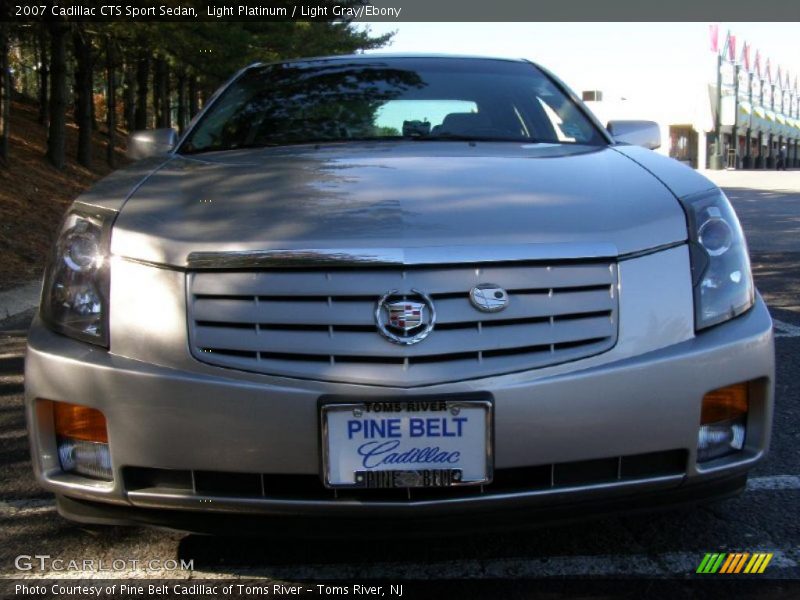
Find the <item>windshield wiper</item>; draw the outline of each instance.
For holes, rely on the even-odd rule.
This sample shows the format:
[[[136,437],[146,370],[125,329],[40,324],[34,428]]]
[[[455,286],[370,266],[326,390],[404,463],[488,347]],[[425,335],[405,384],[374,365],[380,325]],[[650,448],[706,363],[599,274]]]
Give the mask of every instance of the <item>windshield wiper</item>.
[[[502,142],[525,143],[544,143],[544,141],[530,138],[514,138],[494,136],[482,136],[459,134],[454,134],[447,133],[425,136],[411,136],[403,139],[415,141],[455,141],[478,142]]]
[[[180,154],[189,155],[195,155],[213,152],[232,151],[244,149],[249,149],[271,147],[277,146],[279,144],[269,143],[255,143],[251,144],[245,144],[233,146],[229,145],[222,145],[210,146],[196,149],[192,148],[184,149]]]

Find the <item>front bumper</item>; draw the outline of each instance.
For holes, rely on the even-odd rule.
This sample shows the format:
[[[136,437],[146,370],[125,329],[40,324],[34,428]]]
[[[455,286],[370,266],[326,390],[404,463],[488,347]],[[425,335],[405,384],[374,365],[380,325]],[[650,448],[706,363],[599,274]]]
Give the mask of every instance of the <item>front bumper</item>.
[[[575,504],[581,512],[599,508],[606,502],[639,498],[653,505],[719,495],[740,488],[746,474],[765,454],[769,445],[774,385],[773,323],[760,296],[754,308],[740,317],[689,339],[646,353],[600,364],[577,363],[570,369],[528,378],[516,375],[414,389],[386,389],[275,378],[239,378],[236,373],[220,369],[199,372],[158,365],[116,355],[52,333],[37,320],[31,329],[26,364],[26,401],[34,468],[40,484],[62,497],[62,514],[82,521],[170,524],[182,528],[189,512],[301,516],[433,518],[456,514]],[[337,497],[309,491],[308,481],[319,481],[320,441],[317,412],[319,395],[416,397],[481,391],[492,396],[495,409],[495,472],[523,474],[570,465],[588,474],[586,480],[573,479],[564,485],[525,485],[485,489],[467,496],[415,497]],[[61,400],[98,408],[107,418],[115,481],[99,482],[62,472],[58,461],[49,400]],[[748,416],[746,446],[741,452],[697,466],[695,456],[701,400],[706,391],[743,381],[750,381],[751,407]],[[162,484],[131,486],[129,468],[144,468],[193,474],[200,472],[261,474],[261,493],[217,493]],[[658,472],[640,471],[638,476],[622,476],[625,460],[682,453],[681,468]],[[619,476],[598,480],[590,475],[595,461],[618,460]],[[304,477],[301,489],[264,489],[264,480],[286,481]]]
[[[427,537],[433,534],[453,535],[518,530],[522,528],[573,522],[597,517],[646,511],[671,510],[703,502],[727,498],[741,493],[745,488],[746,474],[740,474],[674,486],[669,489],[629,490],[612,493],[579,494],[568,493],[556,498],[519,497],[503,503],[502,509],[484,513],[477,520],[472,513],[454,512],[432,514],[417,514],[404,519],[400,528],[396,519],[372,519],[365,521],[363,517],[348,515],[333,519],[323,515],[267,515],[242,512],[203,512],[102,503],[57,496],[57,508],[60,515],[73,521],[92,524],[135,526],[146,525],[214,535],[268,535],[272,538],[280,536],[296,537],[366,539],[385,537]]]

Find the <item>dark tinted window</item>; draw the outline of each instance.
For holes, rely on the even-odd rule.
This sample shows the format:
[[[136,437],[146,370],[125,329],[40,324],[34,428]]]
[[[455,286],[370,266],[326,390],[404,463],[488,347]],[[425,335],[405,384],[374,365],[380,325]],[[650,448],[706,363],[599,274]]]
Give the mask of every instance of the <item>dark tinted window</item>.
[[[240,77],[214,104],[182,147],[183,152],[192,152],[290,144],[371,139],[463,139],[561,143],[602,144],[606,141],[573,102],[533,65],[508,61],[471,59],[366,59],[299,62],[253,68]]]

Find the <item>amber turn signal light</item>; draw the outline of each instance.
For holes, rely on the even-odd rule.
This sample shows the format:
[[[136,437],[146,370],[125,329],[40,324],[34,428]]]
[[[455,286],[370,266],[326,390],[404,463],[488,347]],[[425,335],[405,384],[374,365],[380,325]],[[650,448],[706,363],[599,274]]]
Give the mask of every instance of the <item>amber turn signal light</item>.
[[[734,419],[745,416],[748,412],[749,400],[747,383],[740,383],[709,391],[703,398],[701,418],[701,425]]]
[[[62,402],[53,402],[53,408],[55,432],[58,437],[76,440],[108,444],[108,437],[105,417],[99,410],[83,406]]]

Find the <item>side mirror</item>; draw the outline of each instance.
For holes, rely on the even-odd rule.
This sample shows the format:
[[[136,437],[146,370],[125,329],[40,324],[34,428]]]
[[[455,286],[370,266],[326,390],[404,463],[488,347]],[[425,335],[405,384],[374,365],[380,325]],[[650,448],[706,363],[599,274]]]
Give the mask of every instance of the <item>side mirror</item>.
[[[137,160],[166,153],[170,151],[176,146],[178,139],[176,131],[171,128],[164,128],[160,129],[135,131],[129,135],[127,143],[127,157],[133,160]]]
[[[641,146],[653,150],[659,148],[661,145],[660,129],[658,124],[652,121],[630,120],[615,120],[609,122],[607,126],[608,130],[617,142]]]

